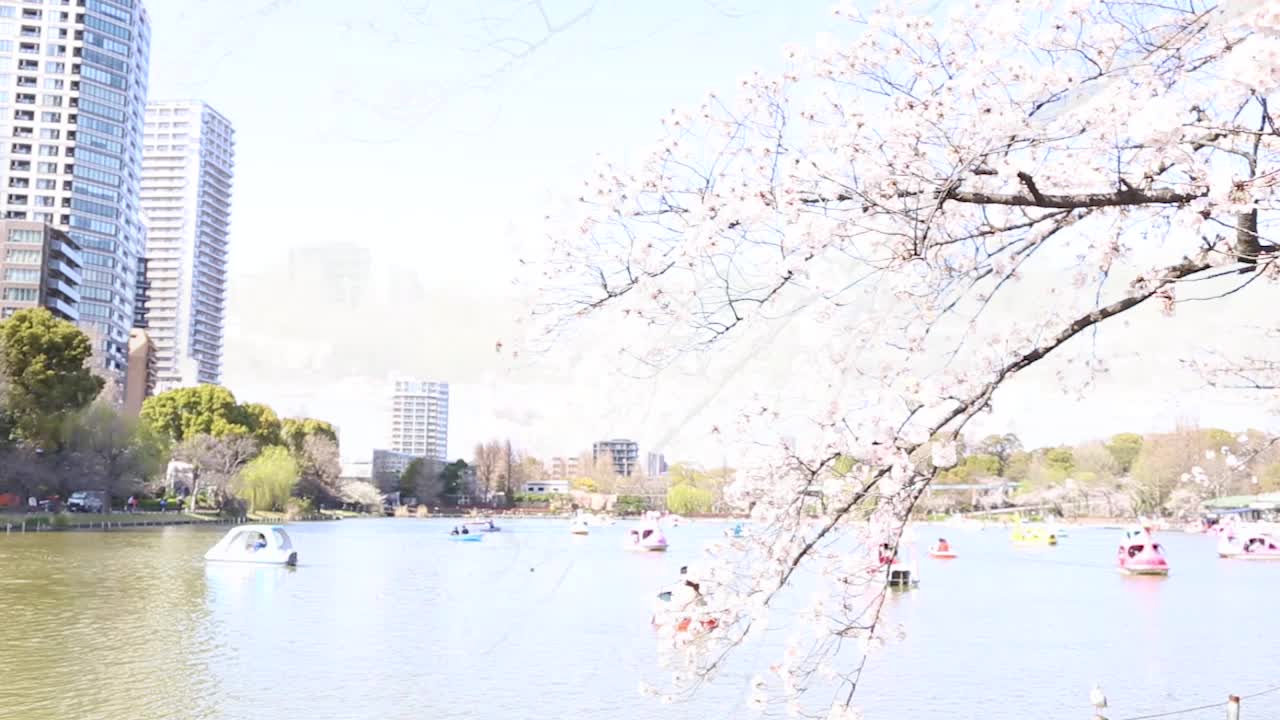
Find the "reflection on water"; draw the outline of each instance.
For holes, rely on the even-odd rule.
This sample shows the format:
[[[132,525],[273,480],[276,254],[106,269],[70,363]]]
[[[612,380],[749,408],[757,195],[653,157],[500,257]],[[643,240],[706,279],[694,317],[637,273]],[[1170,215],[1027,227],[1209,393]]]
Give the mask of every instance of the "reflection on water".
[[[746,663],[770,658],[755,648],[745,649],[741,664],[688,703],[665,708],[635,694],[639,678],[656,679],[652,631],[648,624],[652,591],[670,581],[704,541],[722,537],[723,524],[695,524],[671,530],[672,551],[666,555],[622,552],[623,525],[572,538],[562,522],[513,522],[478,543],[448,542],[448,522],[404,519],[294,525],[290,529],[302,563],[296,568],[202,561],[222,530],[174,528],[157,531],[32,534],[0,538],[0,717],[41,718],[473,718],[626,720],[661,717],[735,718],[744,715]],[[1219,561],[1208,538],[1172,535],[1163,540],[1173,567],[1169,578],[1124,577],[1113,569],[1115,532],[1077,530],[1057,548],[1012,548],[1003,532],[946,530],[961,558],[943,563],[920,556],[921,588],[892,595],[885,605],[892,621],[905,623],[908,636],[872,659],[859,694],[869,717],[931,720],[972,714],[995,720],[1086,717],[1088,688],[1101,680],[1117,718],[1170,710],[1264,689],[1280,659],[1280,620],[1270,609],[1280,587],[1280,566]],[[1253,714],[1280,716],[1280,693],[1253,701]],[[765,642],[780,641],[795,629],[780,618]]]

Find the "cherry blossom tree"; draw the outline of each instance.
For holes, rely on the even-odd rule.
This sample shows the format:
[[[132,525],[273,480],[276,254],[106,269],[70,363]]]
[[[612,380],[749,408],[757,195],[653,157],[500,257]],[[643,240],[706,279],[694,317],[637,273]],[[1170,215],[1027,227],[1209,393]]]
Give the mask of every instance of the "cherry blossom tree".
[[[696,599],[673,608],[660,634],[672,674],[662,694],[674,698],[714,676],[741,645],[756,640],[802,575],[822,590],[804,610],[787,609],[791,638],[748,690],[752,707],[851,718],[853,697],[869,652],[892,634],[882,621],[887,573],[879,548],[898,545],[909,513],[938,472],[955,464],[957,435],[1014,378],[1043,363],[1072,391],[1083,392],[1106,366],[1098,349],[1103,327],[1131,321],[1175,323],[1178,306],[1271,287],[1280,273],[1268,215],[1276,203],[1279,133],[1270,107],[1280,84],[1280,5],[1262,2],[973,0],[946,15],[914,15],[899,1],[865,14],[845,5],[835,10],[840,26],[809,49],[787,48],[785,72],[747,74],[733,93],[713,93],[698,107],[669,113],[658,145],[634,163],[601,162],[580,192],[583,211],[527,280],[542,292],[524,354],[556,353],[572,337],[590,337],[654,376],[713,368],[685,395],[690,406],[729,394],[740,399],[736,426],[706,428],[738,443],[741,458],[731,495],[752,513],[752,533],[708,549]],[[787,347],[793,362],[767,381],[737,371],[768,348]],[[792,437],[783,420],[807,417],[807,430]]]

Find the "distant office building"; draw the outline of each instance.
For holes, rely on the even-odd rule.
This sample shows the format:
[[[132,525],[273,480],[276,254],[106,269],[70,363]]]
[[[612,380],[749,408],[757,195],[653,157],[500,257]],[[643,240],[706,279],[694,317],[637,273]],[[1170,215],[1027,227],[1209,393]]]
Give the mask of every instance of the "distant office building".
[[[226,302],[227,268],[235,149],[234,130],[229,120],[201,101],[166,101],[147,104],[140,203],[146,219],[147,301],[145,323],[156,349],[157,384],[160,390],[203,384],[218,384],[221,379]]]
[[[578,456],[566,457],[557,456],[551,458],[546,465],[546,469],[550,479],[556,481],[569,481],[576,477],[580,474],[580,460]]]
[[[390,443],[390,450],[412,456],[430,458],[443,464],[447,462],[449,409],[449,387],[447,383],[400,379],[395,382],[392,399],[392,417]]]
[[[412,461],[421,457],[415,455],[382,449],[375,449],[372,454],[371,469],[371,477],[374,484],[383,492],[392,492],[396,490],[401,476]]]
[[[593,458],[596,462],[605,457],[610,458],[616,474],[620,476],[630,476],[636,468],[639,460],[639,448],[637,442],[626,439],[615,439],[594,442],[592,450]]]
[[[84,264],[76,314],[81,323],[94,323],[104,343],[95,357],[115,383],[123,385],[129,332],[134,320],[133,300],[137,259],[143,255],[139,198],[143,127],[149,75],[150,23],[143,1],[51,0],[44,2],[0,2],[0,59],[4,64],[0,100],[4,120],[0,159],[3,163],[5,200],[3,219],[45,223],[67,233],[82,252]]]
[[[67,234],[47,224],[28,221],[0,220],[0,238],[3,242],[3,250],[0,254],[0,316],[6,317],[23,308],[45,307],[58,317],[73,322],[78,322],[83,263],[81,249]]]
[[[124,412],[131,416],[137,416],[145,399],[153,394],[156,382],[154,345],[146,331],[141,328],[135,328],[131,331],[130,338],[127,375],[123,408]]]
[[[656,478],[664,476],[668,470],[668,466],[663,453],[648,452],[646,456],[646,474],[650,477]]]

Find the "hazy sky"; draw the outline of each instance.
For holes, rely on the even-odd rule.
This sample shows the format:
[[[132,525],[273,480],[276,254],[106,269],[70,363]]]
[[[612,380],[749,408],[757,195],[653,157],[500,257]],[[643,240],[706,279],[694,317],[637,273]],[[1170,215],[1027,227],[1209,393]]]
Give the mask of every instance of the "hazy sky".
[[[231,119],[238,131],[225,382],[240,398],[268,402],[282,412],[329,418],[341,427],[344,457],[359,460],[386,440],[388,379],[401,374],[453,382],[449,455],[468,456],[475,442],[501,434],[541,455],[579,452],[594,438],[628,436],[677,456],[719,462],[705,422],[673,423],[673,415],[649,412],[653,397],[583,366],[574,368],[571,385],[508,381],[493,350],[522,308],[511,283],[520,253],[538,242],[547,205],[573,193],[595,153],[624,158],[643,149],[660,134],[657,119],[672,107],[693,104],[710,88],[727,88],[748,71],[780,63],[782,46],[829,29],[829,2],[808,0],[598,1],[546,0],[544,20],[535,3],[494,1],[148,0],[153,19],[152,98],[202,98]],[[1266,422],[1263,412],[1190,394],[1198,381],[1174,371],[1176,354],[1198,344],[1203,334],[1194,317],[1180,319],[1178,336],[1147,328],[1120,344],[1111,385],[1090,404],[1045,399],[1034,376],[1000,397],[1000,413],[983,421],[993,429],[1013,429],[1035,444],[1166,426],[1179,416],[1232,427]],[[352,279],[340,282],[334,268],[349,268]]]

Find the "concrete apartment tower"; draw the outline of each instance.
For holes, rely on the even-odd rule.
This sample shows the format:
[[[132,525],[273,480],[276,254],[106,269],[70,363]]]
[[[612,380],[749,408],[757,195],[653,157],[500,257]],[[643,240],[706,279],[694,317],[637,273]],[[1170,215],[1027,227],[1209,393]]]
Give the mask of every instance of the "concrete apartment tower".
[[[200,384],[217,384],[221,381],[226,300],[227,264],[235,142],[231,122],[201,101],[151,102],[146,109],[145,142],[143,157],[141,204],[146,224],[147,311],[144,325],[154,347],[156,392]]]
[[[92,327],[100,343],[95,355],[101,370],[123,388],[130,328],[133,323],[133,292],[137,262],[143,251],[139,201],[143,126],[149,74],[150,20],[141,0],[82,0],[78,2],[0,3],[0,138],[4,220],[39,222],[66,233],[82,253],[84,267],[77,312],[82,327]]]
[[[448,462],[447,451],[449,400],[449,384],[409,379],[400,379],[395,381],[392,399],[392,423],[390,449],[394,452],[433,459],[443,463]]]

